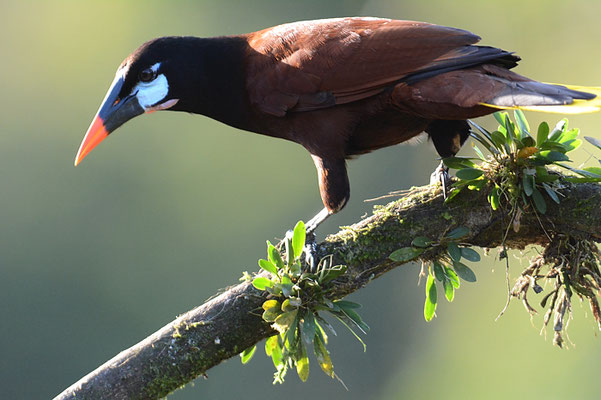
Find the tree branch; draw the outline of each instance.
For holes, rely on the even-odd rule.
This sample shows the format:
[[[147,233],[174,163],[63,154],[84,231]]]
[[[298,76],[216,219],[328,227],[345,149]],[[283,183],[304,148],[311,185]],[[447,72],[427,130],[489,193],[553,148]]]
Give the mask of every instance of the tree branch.
[[[233,356],[274,333],[273,329],[261,319],[261,306],[265,298],[248,281],[231,287],[200,306],[184,314],[138,344],[122,352],[68,388],[54,399],[155,399],[160,398],[205,373],[208,369]],[[373,215],[349,227],[344,228],[318,245],[318,256],[333,254],[334,262],[349,266],[347,273],[335,281],[330,291],[333,299],[343,297],[365,286],[373,279],[400,265],[388,258],[393,251],[410,245],[413,237],[422,236],[437,240],[459,225],[469,228],[470,233],[461,239],[461,243],[487,248],[499,246],[510,222],[502,211],[492,211],[483,191],[462,193],[445,206],[438,190],[429,186],[414,189],[405,197],[377,209]],[[601,186],[594,184],[565,185],[560,206],[547,200],[549,206],[545,215],[538,215],[533,211],[522,214],[519,231],[509,230],[506,240],[506,247],[523,249],[528,244],[546,245],[554,235],[561,234],[601,242]]]

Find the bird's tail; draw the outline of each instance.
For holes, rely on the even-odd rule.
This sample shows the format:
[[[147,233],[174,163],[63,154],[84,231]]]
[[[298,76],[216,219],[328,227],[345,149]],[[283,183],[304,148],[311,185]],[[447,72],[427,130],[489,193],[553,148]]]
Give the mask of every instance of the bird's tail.
[[[558,84],[544,83],[532,81],[528,82],[519,82],[512,90],[494,98],[487,102],[480,104],[497,109],[518,109],[550,113],[573,114],[591,113],[601,111],[601,87],[590,87]]]

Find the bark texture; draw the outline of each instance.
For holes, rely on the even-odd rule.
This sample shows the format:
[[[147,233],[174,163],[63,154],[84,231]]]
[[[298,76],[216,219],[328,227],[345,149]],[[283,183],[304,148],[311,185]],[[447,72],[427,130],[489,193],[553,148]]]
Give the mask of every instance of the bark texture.
[[[231,287],[200,306],[182,315],[133,347],[123,351],[58,395],[55,400],[78,399],[156,399],[164,396],[206,372],[210,368],[231,357],[274,333],[270,326],[261,319],[262,292],[257,291],[250,283],[244,282]],[[458,226],[468,227],[470,233],[461,239],[463,244],[489,248],[499,247],[510,221],[508,216],[501,211],[492,212],[485,193],[464,192],[444,206],[439,190],[430,186],[414,189],[405,197],[376,209],[373,215],[330,236],[318,246],[318,254],[322,256],[332,254],[336,263],[347,264],[348,272],[335,281],[330,290],[332,299],[343,297],[365,286],[373,279],[402,264],[387,258],[394,250],[410,246],[414,236],[424,236],[436,241]],[[601,242],[601,186],[594,184],[565,185],[560,206],[547,199],[548,209],[544,216],[531,212],[522,214],[518,233],[510,228],[506,241],[506,247],[520,249],[530,244],[546,245],[557,234]]]

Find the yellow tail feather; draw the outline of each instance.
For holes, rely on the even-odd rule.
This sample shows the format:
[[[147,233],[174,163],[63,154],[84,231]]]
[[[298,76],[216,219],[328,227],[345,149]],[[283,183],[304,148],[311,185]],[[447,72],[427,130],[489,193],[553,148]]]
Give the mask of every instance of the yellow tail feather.
[[[590,87],[570,85],[556,84],[549,83],[552,85],[556,85],[563,86],[569,89],[593,94],[598,97],[588,100],[583,100],[575,99],[572,104],[562,105],[552,105],[530,106],[514,106],[510,107],[500,106],[484,103],[480,104],[493,108],[500,109],[519,109],[523,110],[549,113],[572,114],[592,113],[601,111],[601,87]]]

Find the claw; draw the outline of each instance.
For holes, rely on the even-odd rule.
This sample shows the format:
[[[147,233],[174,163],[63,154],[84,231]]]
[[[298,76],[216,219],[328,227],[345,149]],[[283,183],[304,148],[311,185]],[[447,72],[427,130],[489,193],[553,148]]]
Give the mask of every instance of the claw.
[[[306,263],[309,267],[309,271],[314,274],[317,270],[317,247],[315,235],[313,232],[309,232],[306,237],[304,249],[303,250],[305,254],[305,259]]]
[[[315,273],[317,269],[317,246],[316,239],[315,235],[313,231],[307,231],[306,235],[305,244],[303,250],[305,254],[305,263],[309,268],[309,272]],[[293,234],[293,230],[288,230],[285,235],[285,239],[284,243],[288,244],[292,240]],[[290,251],[287,246],[285,251]]]
[[[448,194],[448,189],[452,183],[449,174],[449,169],[441,160],[441,162],[431,175],[430,180],[430,184],[434,184],[439,182],[441,185],[443,194],[443,198],[446,199]]]

